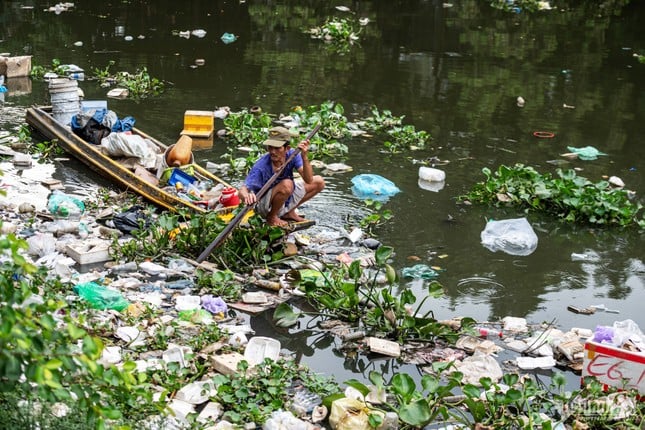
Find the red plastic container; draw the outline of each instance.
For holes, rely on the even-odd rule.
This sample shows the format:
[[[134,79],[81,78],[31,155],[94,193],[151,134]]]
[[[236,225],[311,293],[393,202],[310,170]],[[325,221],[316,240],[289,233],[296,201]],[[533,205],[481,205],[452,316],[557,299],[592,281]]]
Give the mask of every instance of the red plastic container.
[[[240,202],[239,196],[236,188],[231,187],[225,187],[222,191],[219,201],[223,206],[229,207],[234,206],[238,206]]]

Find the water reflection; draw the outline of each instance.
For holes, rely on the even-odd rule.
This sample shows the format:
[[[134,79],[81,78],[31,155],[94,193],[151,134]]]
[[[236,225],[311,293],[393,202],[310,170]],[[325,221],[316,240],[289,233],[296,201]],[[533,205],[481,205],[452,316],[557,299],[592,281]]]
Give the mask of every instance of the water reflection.
[[[138,126],[170,144],[178,139],[185,109],[207,110],[226,105],[234,110],[255,105],[277,115],[296,105],[315,105],[330,99],[342,103],[349,119],[364,116],[372,104],[404,117],[404,122],[431,133],[433,138],[425,150],[394,155],[381,153],[384,136],[351,140],[348,155],[343,161],[355,169],[350,173],[325,176],[328,188],[302,210],[318,222],[311,235],[356,225],[367,212],[362,202],[351,195],[351,177],[365,172],[386,176],[402,190],[385,205],[394,218],[375,231],[380,241],[395,248],[394,265],[399,269],[419,262],[442,267],[440,279],[447,297],[427,303],[439,319],[463,315],[491,321],[508,315],[524,316],[535,321],[557,320],[564,328],[612,323],[614,319],[631,318],[638,322],[645,293],[642,233],[565,225],[551,219],[510,209],[457,205],[456,197],[484,178],[480,169],[518,162],[535,166],[539,172],[552,172],[558,167],[579,169],[578,173],[595,181],[606,175],[619,175],[642,203],[645,164],[643,91],[643,67],[632,55],[645,44],[645,34],[640,29],[645,3],[621,0],[558,3],[559,10],[529,14],[508,14],[492,9],[486,1],[466,0],[447,8],[439,1],[349,2],[356,15],[370,19],[360,44],[346,55],[336,54],[319,41],[312,40],[303,32],[336,13],[333,6],[312,0],[235,2],[217,1],[174,2],[163,0],[153,2],[98,3],[78,0],[74,9],[59,15],[42,13],[46,2],[36,1],[34,9],[20,9],[20,1],[0,1],[0,36],[2,51],[34,55],[34,64],[48,64],[55,58],[88,68],[103,68],[114,60],[113,70],[132,71],[145,65],[152,75],[171,82],[165,95],[144,101],[109,100],[111,109],[136,118]],[[372,368],[390,372],[393,365],[358,356],[345,359],[336,340],[309,340],[317,332],[308,328],[302,332],[275,333],[324,372],[358,372]],[[487,251],[479,241],[487,219],[518,218],[526,215],[540,239],[534,254],[520,258]],[[7,95],[0,114],[0,122],[14,126],[21,120],[19,113],[5,114],[12,104],[27,106],[48,100],[42,82],[32,81],[31,93]],[[434,158],[447,161],[445,186],[435,193],[419,187],[417,162]],[[97,179],[75,163],[60,163],[60,178],[79,192]],[[610,155],[594,162],[566,161],[559,156],[570,146],[583,147],[591,145]],[[621,314],[598,313],[592,317],[571,314],[565,305],[603,303]],[[225,143],[216,141],[211,150],[198,152],[197,160],[219,162]],[[88,98],[105,99],[105,90],[88,80],[81,85]],[[599,262],[572,261],[572,253],[597,252]],[[206,37],[183,39],[172,32],[205,29]],[[553,139],[537,139],[532,134],[539,129],[555,133]],[[227,46],[218,39],[226,31],[239,37]],[[423,295],[424,285],[412,284],[418,298]],[[193,68],[197,57],[205,60],[204,66]],[[518,95],[525,99],[524,107],[517,106]]]

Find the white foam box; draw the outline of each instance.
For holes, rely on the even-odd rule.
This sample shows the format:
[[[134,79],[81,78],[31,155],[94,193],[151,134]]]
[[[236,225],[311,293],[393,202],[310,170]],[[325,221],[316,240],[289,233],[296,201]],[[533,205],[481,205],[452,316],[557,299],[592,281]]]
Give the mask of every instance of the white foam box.
[[[102,262],[110,260],[110,258],[108,250],[111,242],[106,240],[96,239],[90,239],[71,243],[66,246],[66,254],[80,265]]]
[[[589,340],[584,344],[584,350],[582,374],[582,378],[593,376],[600,382],[605,385],[621,389],[636,389],[641,395],[645,395],[645,353],[631,351],[604,344],[602,344]]]
[[[232,375],[238,373],[237,367],[239,363],[245,359],[244,355],[236,352],[224,354],[218,355],[213,355],[211,358],[211,363],[214,369],[220,373],[226,375]]]
[[[397,342],[390,341],[374,337],[368,337],[367,342],[371,352],[377,353],[389,356],[395,357],[399,357],[401,353],[400,346]]]

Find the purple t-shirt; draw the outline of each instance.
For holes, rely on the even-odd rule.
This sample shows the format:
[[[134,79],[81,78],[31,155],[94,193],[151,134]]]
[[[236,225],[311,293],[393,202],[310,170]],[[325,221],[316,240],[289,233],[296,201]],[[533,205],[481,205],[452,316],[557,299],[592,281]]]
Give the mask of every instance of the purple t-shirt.
[[[267,153],[260,158],[252,167],[245,181],[246,187],[252,192],[257,193],[263,186],[266,182],[270,180],[274,173],[271,163],[270,154]],[[293,171],[302,168],[303,164],[301,154],[297,154],[282,171],[278,177],[271,186],[271,188],[284,179],[291,179],[293,182]],[[294,149],[287,150],[286,159],[293,153]],[[288,204],[291,199],[291,195],[285,203]]]

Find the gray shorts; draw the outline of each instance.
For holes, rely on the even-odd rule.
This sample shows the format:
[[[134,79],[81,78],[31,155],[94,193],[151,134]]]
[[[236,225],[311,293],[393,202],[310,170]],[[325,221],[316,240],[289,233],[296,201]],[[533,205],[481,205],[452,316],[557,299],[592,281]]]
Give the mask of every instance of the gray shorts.
[[[278,217],[280,217],[287,213],[297,206],[305,195],[305,191],[304,182],[301,180],[294,180],[294,190],[291,199],[288,204],[282,207],[278,213]],[[265,218],[271,209],[271,203],[272,189],[269,189],[265,195],[258,201],[255,207],[255,212]]]

